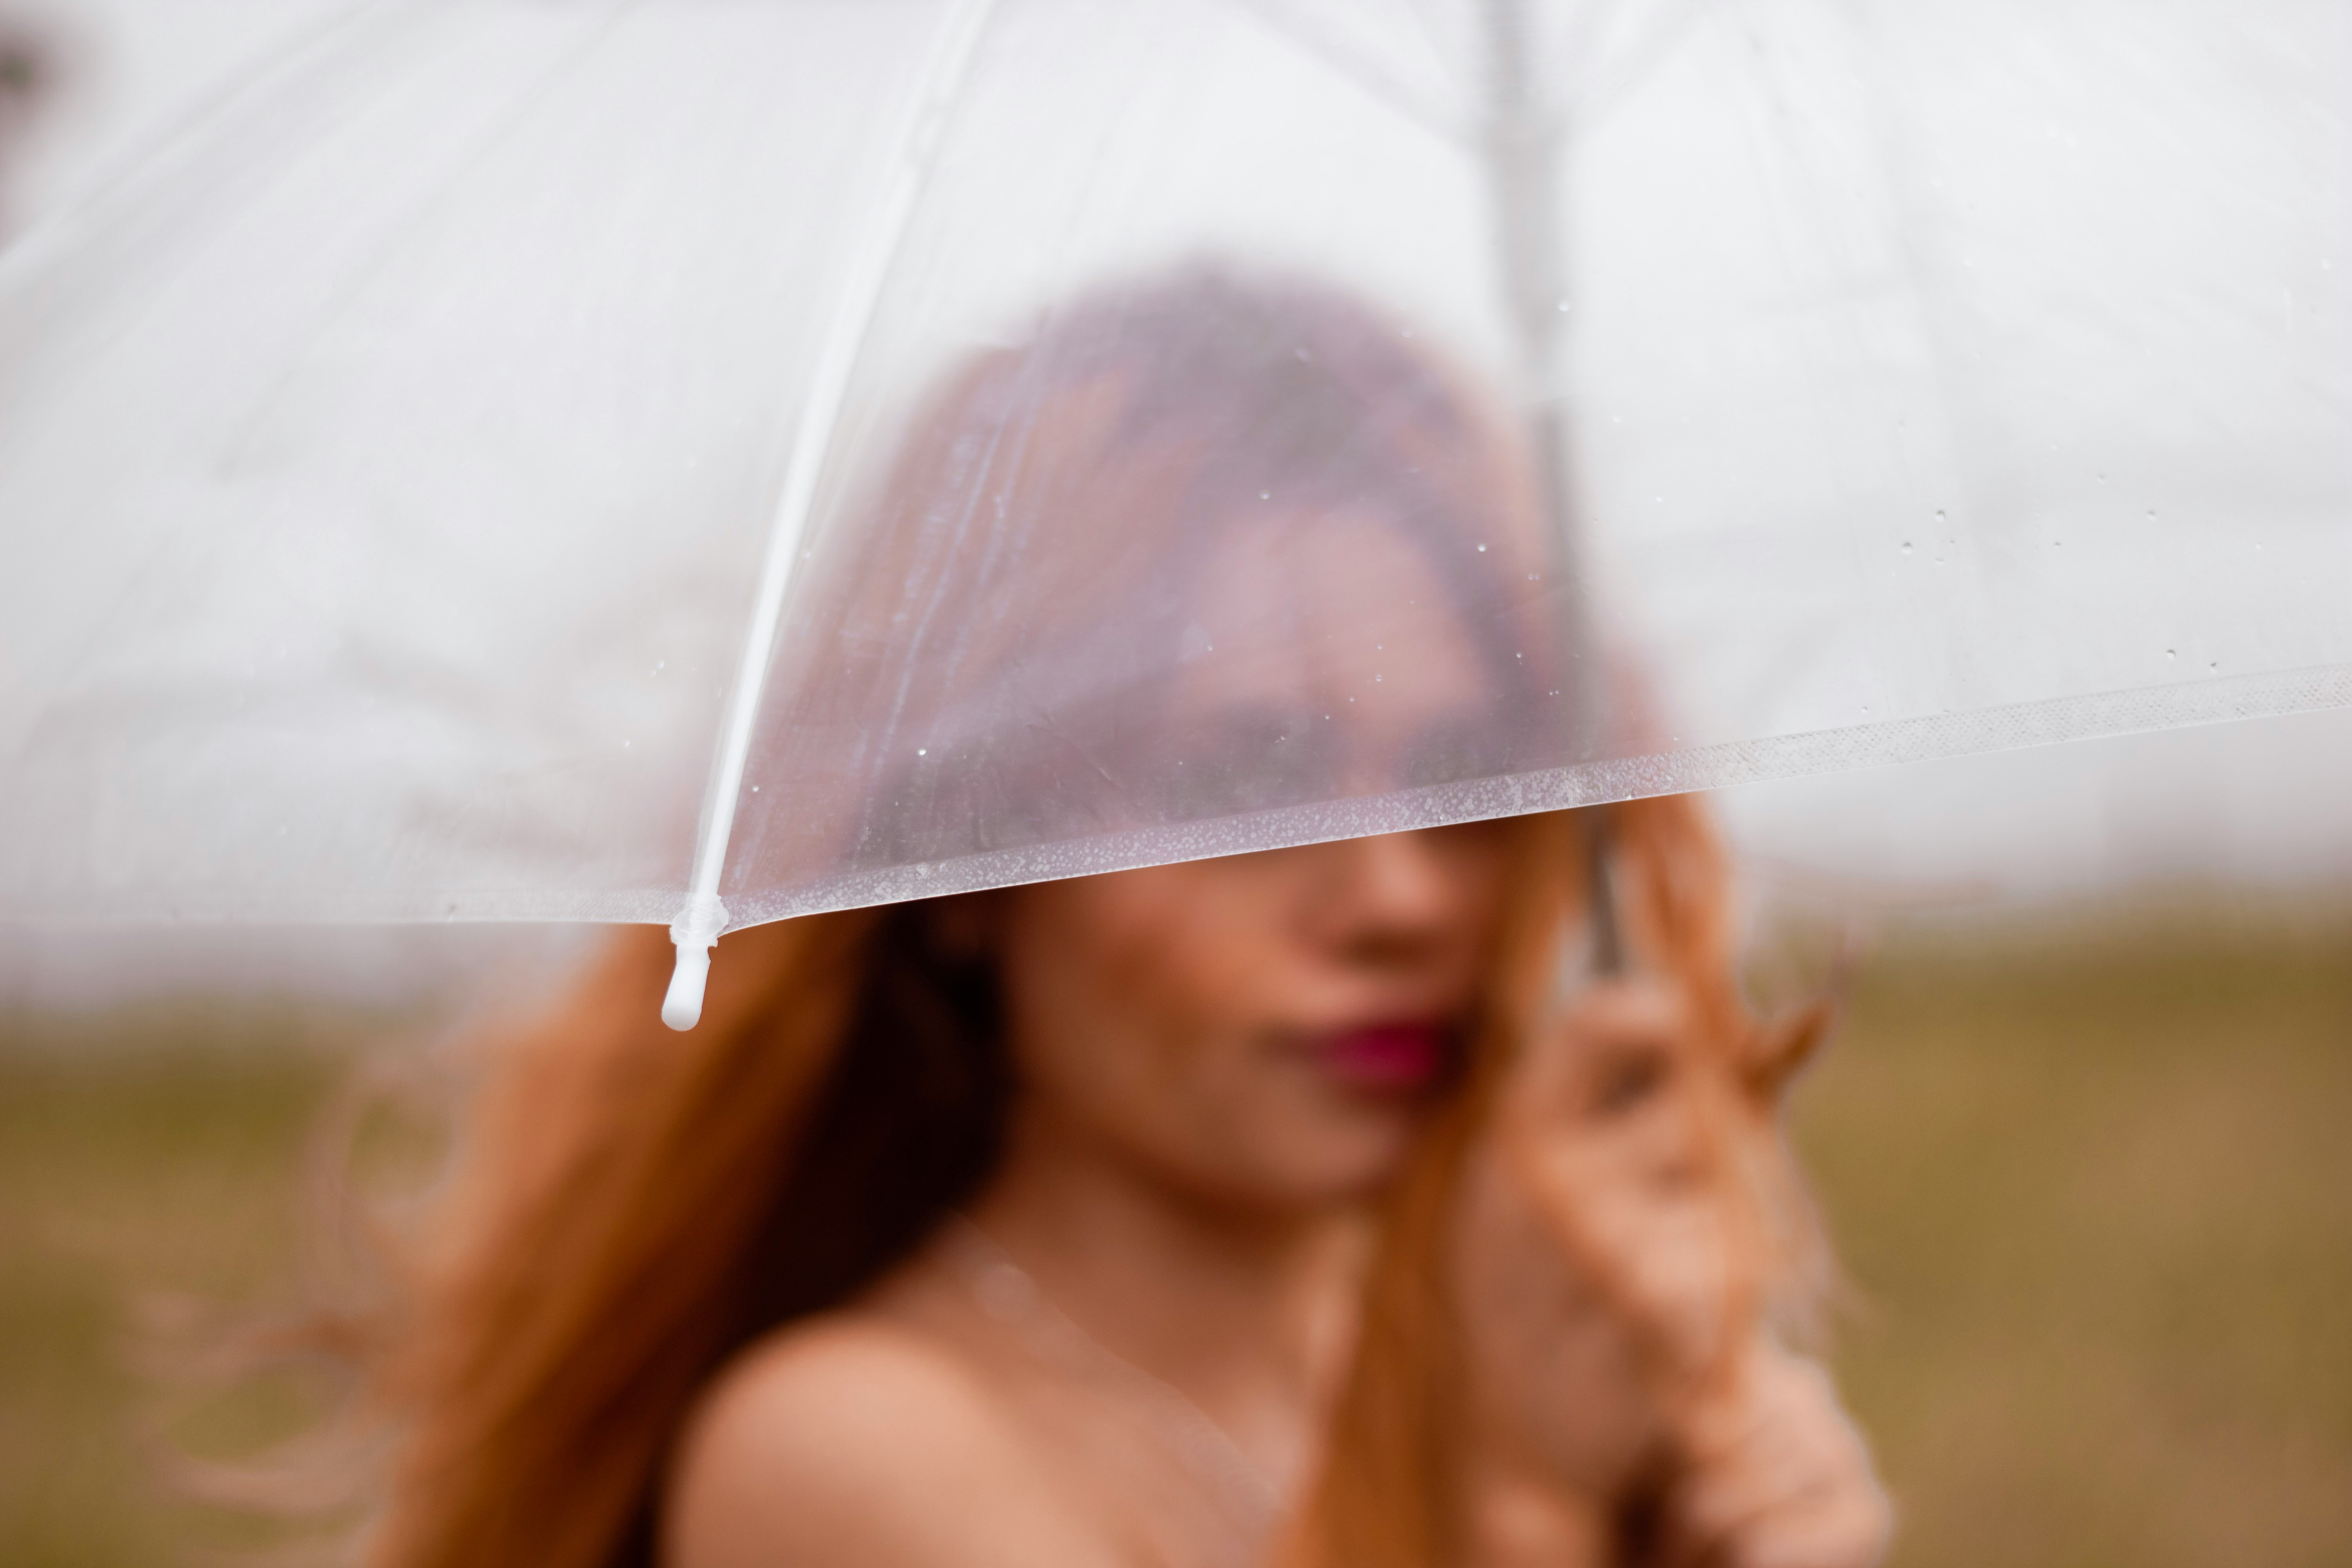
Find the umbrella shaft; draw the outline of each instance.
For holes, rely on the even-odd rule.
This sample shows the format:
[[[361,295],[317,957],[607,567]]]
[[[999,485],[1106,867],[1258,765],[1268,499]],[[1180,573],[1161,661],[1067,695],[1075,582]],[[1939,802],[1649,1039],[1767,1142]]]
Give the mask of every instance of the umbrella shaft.
[[[1572,757],[1584,762],[1599,756],[1605,735],[1599,683],[1591,656],[1590,611],[1566,419],[1558,387],[1559,342],[1568,310],[1562,276],[1558,187],[1559,129],[1543,110],[1532,81],[1526,0],[1486,0],[1491,94],[1486,151],[1503,294],[1517,342],[1521,400],[1543,521],[1545,572],[1559,629],[1557,698],[1567,702]],[[1605,807],[1587,812],[1587,900],[1593,969],[1606,976],[1622,972],[1624,956],[1609,865],[1612,825]]]

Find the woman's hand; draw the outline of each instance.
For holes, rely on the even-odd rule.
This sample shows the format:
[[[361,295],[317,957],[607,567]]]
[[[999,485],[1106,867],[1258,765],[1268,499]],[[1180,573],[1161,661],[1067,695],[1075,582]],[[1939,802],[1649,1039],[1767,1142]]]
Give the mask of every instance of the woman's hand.
[[[1759,1336],[1740,1356],[1727,1384],[1695,1404],[1676,1425],[1675,1465],[1664,1496],[1658,1558],[1667,1563],[1706,1564],[1707,1568],[1864,1568],[1881,1560],[1891,1534],[1893,1515],[1860,1434],[1839,1405],[1829,1379],[1817,1364],[1790,1354]]]
[[[1591,992],[1557,1033],[1516,1067],[1496,1107],[1491,1134],[1472,1152],[1465,1175],[1458,1279],[1479,1432],[1514,1464],[1600,1496],[1617,1492],[1651,1464],[1667,1438],[1665,1390],[1707,1361],[1707,1343],[1721,1339],[1727,1252],[1712,1201],[1696,1176],[1699,1133],[1682,1086],[1686,1030],[1671,994],[1612,985]]]
[[[1492,1129],[1465,1172],[1458,1278],[1481,1464],[1516,1496],[1540,1481],[1605,1524],[1633,1497],[1654,1500],[1654,1555],[1666,1562],[1780,1568],[1865,1568],[1884,1548],[1889,1512],[1861,1442],[1818,1369],[1774,1347],[1760,1326],[1775,1268],[1772,1163],[1785,1161],[1775,1121],[1779,1064],[1754,1060],[1752,1042],[1709,1039],[1678,994],[1658,984],[1595,986],[1502,1085]]]

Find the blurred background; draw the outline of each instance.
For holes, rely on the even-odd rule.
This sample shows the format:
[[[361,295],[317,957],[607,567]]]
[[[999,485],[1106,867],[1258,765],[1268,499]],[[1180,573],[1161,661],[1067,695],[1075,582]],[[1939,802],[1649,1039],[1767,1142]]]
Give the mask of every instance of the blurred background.
[[[1845,980],[1851,1005],[1833,1048],[1800,1090],[1794,1121],[1849,1275],[1835,1330],[1838,1372],[1874,1439],[1903,1510],[1899,1564],[2312,1564],[2352,1563],[2352,714],[2319,714],[1740,787],[1717,801],[1748,872],[1759,991]],[[176,1454],[235,1458],[302,1427],[335,1391],[299,1373],[230,1378],[201,1352],[222,1322],[295,1306],[351,1267],[324,1151],[352,1121],[355,1083],[426,1088],[362,1119],[360,1177],[394,1193],[430,1177],[435,1100],[457,1082],[446,1050],[492,980],[510,1002],[556,981],[584,939],[568,931],[472,927],[296,931],[0,932],[0,1563],[147,1564],[267,1544],[271,1533],[215,1500]],[[268,48],[341,8],[331,0],[0,0],[0,241],[63,212]]]

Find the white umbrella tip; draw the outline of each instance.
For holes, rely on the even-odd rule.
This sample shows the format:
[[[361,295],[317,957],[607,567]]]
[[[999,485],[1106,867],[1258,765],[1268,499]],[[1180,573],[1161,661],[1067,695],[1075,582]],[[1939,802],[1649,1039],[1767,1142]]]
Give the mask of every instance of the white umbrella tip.
[[[679,947],[673,973],[660,1013],[664,1023],[673,1030],[683,1031],[693,1029],[701,1016],[711,956],[709,949],[695,943]]]
[[[662,1008],[663,1022],[673,1030],[685,1031],[695,1027],[701,1016],[712,948],[730,918],[723,903],[714,895],[700,892],[692,896],[669,930],[677,952],[673,975]]]

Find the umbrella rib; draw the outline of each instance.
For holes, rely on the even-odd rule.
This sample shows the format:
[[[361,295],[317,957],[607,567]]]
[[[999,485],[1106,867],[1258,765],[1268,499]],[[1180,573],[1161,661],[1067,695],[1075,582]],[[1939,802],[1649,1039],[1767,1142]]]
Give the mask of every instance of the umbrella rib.
[[[783,604],[856,362],[910,220],[949,113],[960,95],[994,0],[955,0],[934,37],[916,95],[896,137],[896,150],[824,341],[772,520],[752,619],[734,688],[687,902],[670,929],[678,956],[661,1015],[672,1029],[690,1029],[699,1019],[711,950],[729,917],[718,892]]]

